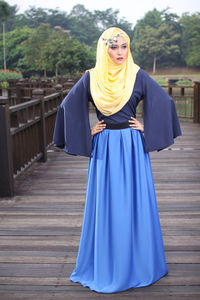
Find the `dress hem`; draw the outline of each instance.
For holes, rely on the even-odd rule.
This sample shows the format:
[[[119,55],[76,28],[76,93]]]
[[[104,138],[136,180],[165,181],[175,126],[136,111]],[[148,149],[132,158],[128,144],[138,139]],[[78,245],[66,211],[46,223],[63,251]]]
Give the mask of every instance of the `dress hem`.
[[[72,280],[70,277],[70,281],[72,281],[72,282],[81,284],[83,287],[87,287],[92,291],[97,292],[95,293],[108,294],[112,294],[112,293],[114,294],[126,291],[130,289],[146,287],[153,285],[154,283],[158,281],[162,278],[166,276],[167,276],[168,272],[167,270],[163,275],[159,276],[160,277],[156,279],[150,283],[140,285],[136,286],[131,286],[121,290],[117,291],[108,291],[110,292],[95,290],[97,289],[92,288],[89,284],[85,284],[83,283],[79,280]]]

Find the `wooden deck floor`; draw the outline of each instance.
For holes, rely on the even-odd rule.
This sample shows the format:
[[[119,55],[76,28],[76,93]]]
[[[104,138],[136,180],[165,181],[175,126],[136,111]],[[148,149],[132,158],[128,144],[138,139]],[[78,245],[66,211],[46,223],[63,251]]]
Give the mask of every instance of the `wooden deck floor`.
[[[200,299],[200,125],[187,123],[182,123],[183,136],[178,138],[175,145],[171,149],[151,154],[151,158],[161,224],[162,228],[167,261],[169,270],[169,274],[153,285],[145,288],[133,289],[118,294],[98,294],[78,284],[71,283],[68,278],[74,267],[78,248],[83,214],[88,160],[84,158],[69,156],[52,148],[48,155],[47,163],[37,163],[18,179],[16,187],[16,196],[12,199],[1,199],[0,204],[0,300],[7,300],[46,300],[97,299],[101,298],[110,299],[176,299]]]

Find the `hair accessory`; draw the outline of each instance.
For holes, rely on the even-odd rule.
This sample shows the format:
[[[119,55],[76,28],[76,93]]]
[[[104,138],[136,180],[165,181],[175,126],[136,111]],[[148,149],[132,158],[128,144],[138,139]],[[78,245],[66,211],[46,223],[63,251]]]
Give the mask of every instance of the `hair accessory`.
[[[103,41],[105,41],[105,46],[109,45],[108,44],[109,42],[109,44],[112,48],[113,44],[113,41],[117,43],[118,41],[117,37],[121,36],[120,35],[120,33],[118,33],[118,34],[111,39],[111,38],[108,39],[102,38]]]

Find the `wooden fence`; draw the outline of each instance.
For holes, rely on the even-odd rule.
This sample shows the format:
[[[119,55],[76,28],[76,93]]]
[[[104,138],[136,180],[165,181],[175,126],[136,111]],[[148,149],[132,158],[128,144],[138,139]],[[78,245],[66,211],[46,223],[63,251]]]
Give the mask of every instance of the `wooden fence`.
[[[56,81],[54,80],[28,80],[24,79],[16,80],[9,80],[9,88],[5,89],[0,88],[0,95],[8,97],[8,100],[9,106],[13,106],[22,103],[26,102],[32,99],[33,99],[33,91],[38,88],[43,90],[45,96],[55,93],[58,88],[61,84],[63,89],[67,89],[73,86],[74,84],[78,79],[79,78],[72,80],[66,78],[62,78],[62,79]]]
[[[40,159],[45,162],[47,158],[47,149],[52,143],[52,139],[56,115],[58,107],[62,100],[69,90],[60,90],[48,96],[44,96],[44,91],[41,89],[35,89],[33,92],[33,100],[13,106],[9,106],[8,98],[4,97],[0,98],[0,197],[13,196],[14,192],[14,180],[17,176],[34,162]]]
[[[199,123],[200,121],[200,82],[198,81],[193,81],[193,85],[191,86],[178,86],[174,85],[164,86],[163,87],[174,100],[178,114],[179,118],[183,120],[190,120],[194,122],[195,123]]]
[[[193,81],[193,85],[191,86],[178,86],[174,84],[166,85],[162,85],[162,87],[173,99],[175,103],[178,115],[180,120],[187,120],[196,123],[200,123],[200,82],[198,81]],[[143,106],[143,105],[142,101],[137,109],[137,115],[142,116]]]
[[[59,105],[64,97],[68,92],[73,83],[70,82],[67,89],[62,89],[62,85],[55,86],[55,92],[49,95],[46,95],[46,89],[31,89],[31,100],[24,102],[23,96],[19,104],[13,105],[7,97],[0,97],[0,197],[9,197],[14,195],[14,182],[15,178],[34,162],[38,160],[46,161],[47,157],[47,149],[52,143],[53,132],[57,110]],[[178,114],[180,119],[185,119],[193,121],[195,123],[200,123],[200,82],[194,82],[192,87],[162,86],[174,99],[177,109]]]

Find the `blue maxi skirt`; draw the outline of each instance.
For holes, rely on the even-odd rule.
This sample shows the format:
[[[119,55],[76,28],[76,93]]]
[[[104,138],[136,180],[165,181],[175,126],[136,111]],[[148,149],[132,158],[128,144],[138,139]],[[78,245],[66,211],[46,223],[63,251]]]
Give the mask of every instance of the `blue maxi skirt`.
[[[147,286],[158,280],[168,272],[165,257],[161,230],[157,206],[151,166],[149,154],[144,152],[144,138],[140,131],[129,128],[126,129],[114,130],[105,129],[100,133],[94,136],[93,143],[93,156],[90,158],[88,172],[86,200],[82,230],[76,266],[70,277],[73,282],[78,282],[94,291],[102,293],[110,293],[119,292],[130,288]]]

